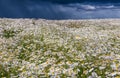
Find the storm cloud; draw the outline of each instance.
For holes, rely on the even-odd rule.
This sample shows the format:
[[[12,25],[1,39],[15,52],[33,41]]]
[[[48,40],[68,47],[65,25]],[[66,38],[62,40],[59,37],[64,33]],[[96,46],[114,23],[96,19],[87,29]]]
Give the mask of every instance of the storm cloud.
[[[120,18],[120,7],[118,3],[98,3],[90,2],[90,0],[86,1],[78,0],[43,0],[20,0],[22,1],[14,0],[0,0],[0,17],[3,18],[3,17],[8,18],[35,18],[52,19],[82,19],[105,18]],[[101,0],[95,0],[99,2]],[[111,1],[113,0],[109,0]]]

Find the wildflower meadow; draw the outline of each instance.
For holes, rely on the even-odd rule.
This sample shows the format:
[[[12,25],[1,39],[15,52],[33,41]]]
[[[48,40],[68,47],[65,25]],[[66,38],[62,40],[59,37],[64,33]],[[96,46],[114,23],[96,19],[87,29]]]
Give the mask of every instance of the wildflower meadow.
[[[0,78],[120,78],[120,20],[118,19],[90,20],[59,20],[29,19],[0,19]]]

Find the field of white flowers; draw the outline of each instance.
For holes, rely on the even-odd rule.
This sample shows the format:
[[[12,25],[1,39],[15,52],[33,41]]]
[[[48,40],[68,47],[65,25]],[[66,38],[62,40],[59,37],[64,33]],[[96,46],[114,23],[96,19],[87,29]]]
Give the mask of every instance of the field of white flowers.
[[[55,20],[46,20],[38,19],[40,20],[32,19],[0,19],[0,78],[120,78],[120,19],[88,20],[63,20],[59,21]]]

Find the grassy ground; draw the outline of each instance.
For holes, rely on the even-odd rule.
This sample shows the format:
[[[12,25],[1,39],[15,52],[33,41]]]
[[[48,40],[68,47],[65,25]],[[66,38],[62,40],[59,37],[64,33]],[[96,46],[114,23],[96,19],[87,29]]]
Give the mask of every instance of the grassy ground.
[[[63,20],[59,21],[55,20],[54,21],[50,20],[46,20],[24,19],[0,19],[0,78],[4,77],[7,78],[120,78],[120,26],[119,19],[99,20]]]

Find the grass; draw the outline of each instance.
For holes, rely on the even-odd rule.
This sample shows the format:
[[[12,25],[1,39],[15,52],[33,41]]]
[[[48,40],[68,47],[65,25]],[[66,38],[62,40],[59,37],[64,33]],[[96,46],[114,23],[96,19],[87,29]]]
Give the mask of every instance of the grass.
[[[2,29],[0,32],[1,33],[0,40],[0,77],[12,78],[15,77],[24,78],[22,77],[31,78],[29,77],[36,78],[40,78],[44,77],[49,78],[67,78],[65,77],[74,78],[113,78],[120,77],[119,71],[120,61],[119,63],[120,56],[119,51],[120,53],[120,30],[119,32],[120,27],[116,25],[110,26],[112,29],[109,30],[109,25],[105,27],[101,25],[97,26],[98,24],[102,24],[93,21],[89,22],[85,21],[80,22],[68,22],[64,24],[64,23],[58,21],[58,23],[54,23],[54,20],[53,22],[37,20],[33,22],[33,20],[25,20],[21,19],[17,20],[11,20],[9,19],[4,21],[5,24],[0,25]],[[20,21],[19,23],[15,24],[16,26],[12,25],[11,21],[12,22],[17,23],[15,22]],[[20,23],[23,21],[25,21],[21,27]],[[8,20],[10,23],[7,23]],[[87,24],[83,23],[88,23],[88,26]],[[97,30],[100,29],[99,31]]]

